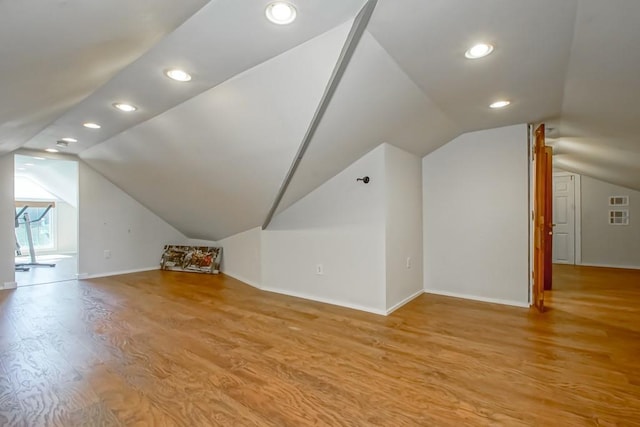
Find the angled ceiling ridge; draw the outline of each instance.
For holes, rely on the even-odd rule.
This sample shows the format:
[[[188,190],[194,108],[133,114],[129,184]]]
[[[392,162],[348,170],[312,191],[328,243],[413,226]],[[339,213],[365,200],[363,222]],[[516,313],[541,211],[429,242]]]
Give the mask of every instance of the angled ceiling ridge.
[[[261,225],[320,100],[350,28],[349,22],[308,41],[310,45],[298,46],[262,64],[262,68],[231,80],[154,119],[120,134],[81,153],[80,157],[94,168],[160,217],[186,235],[215,240]],[[168,178],[158,187],[157,172]]]
[[[377,0],[369,0],[362,8],[354,20],[328,82],[311,121],[298,150],[269,211],[262,226],[263,230],[267,228],[276,212],[281,201],[312,139],[315,132],[318,127],[347,67],[376,7]]]

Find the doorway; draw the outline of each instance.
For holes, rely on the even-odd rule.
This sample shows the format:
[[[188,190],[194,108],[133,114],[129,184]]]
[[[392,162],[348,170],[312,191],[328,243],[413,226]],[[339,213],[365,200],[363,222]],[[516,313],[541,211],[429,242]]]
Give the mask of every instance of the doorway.
[[[78,168],[77,161],[55,159],[37,156],[17,154],[14,158],[15,166],[14,186],[15,196],[15,277],[18,286],[24,286],[72,280],[77,277],[78,267]]]
[[[580,199],[580,175],[567,172],[553,172],[553,245],[553,264],[580,264],[581,253],[580,236]]]

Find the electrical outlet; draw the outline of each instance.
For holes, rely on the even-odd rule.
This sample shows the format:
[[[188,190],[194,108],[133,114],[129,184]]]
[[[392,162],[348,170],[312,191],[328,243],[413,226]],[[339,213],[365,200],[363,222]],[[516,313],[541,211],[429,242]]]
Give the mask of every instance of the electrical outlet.
[[[318,275],[322,275],[324,274],[323,265],[321,264],[317,264],[316,267],[316,274]]]
[[[110,259],[111,257],[111,251],[109,250],[104,250],[104,258],[106,259]]]
[[[406,260],[406,268],[409,269],[411,268],[411,257],[407,257]]]

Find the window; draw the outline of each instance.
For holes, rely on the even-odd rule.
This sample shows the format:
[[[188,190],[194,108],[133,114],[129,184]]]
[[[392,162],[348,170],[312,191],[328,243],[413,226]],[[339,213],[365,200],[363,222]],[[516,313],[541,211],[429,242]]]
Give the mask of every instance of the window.
[[[46,206],[40,207],[29,207],[20,214],[17,220],[16,235],[17,241],[25,254],[24,250],[28,251],[29,245],[25,217],[25,213],[31,222],[31,230],[34,248],[36,251],[49,250],[53,250],[56,248],[55,235],[55,209],[49,209],[45,215]],[[16,207],[16,215],[24,208]],[[24,202],[24,205],[28,205],[28,202]],[[42,201],[37,204],[42,205]]]

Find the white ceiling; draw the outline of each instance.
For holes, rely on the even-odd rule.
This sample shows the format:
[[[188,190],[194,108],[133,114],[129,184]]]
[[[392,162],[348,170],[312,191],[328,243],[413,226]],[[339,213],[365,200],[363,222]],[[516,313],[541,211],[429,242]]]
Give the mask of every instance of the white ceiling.
[[[0,2],[0,40],[16,40],[16,44],[0,44],[0,153],[22,145],[36,150],[47,147],[63,136],[74,136],[81,141],[68,147],[125,190],[190,237],[218,239],[262,223],[314,112],[351,22],[365,0],[296,0],[299,18],[290,26],[275,26],[264,19],[265,0],[247,0],[111,2],[41,1],[36,11],[32,2]],[[280,207],[290,205],[381,142],[389,142],[422,157],[463,132],[525,122],[547,122],[557,154],[556,166],[640,190],[640,141],[633,125],[640,117],[635,102],[640,96],[640,25],[640,0],[379,0],[377,8]],[[496,51],[485,59],[466,61],[464,51],[476,41],[493,42]],[[171,66],[182,66],[194,74],[192,83],[172,83],[161,72]],[[110,107],[116,101],[130,101],[141,108],[128,116]],[[512,100],[510,108],[490,111],[487,104],[502,97]],[[79,126],[85,120],[99,121],[104,128],[96,133]],[[146,18],[154,25],[135,25]]]
[[[603,2],[592,0],[585,3],[580,2],[576,19],[574,38],[564,88],[564,95],[561,114],[550,121],[550,125],[558,128],[559,132],[551,143],[558,154],[554,160],[556,165],[567,170],[585,174],[610,182],[640,190],[640,110],[638,106],[640,91],[640,2],[635,0],[618,0]]]
[[[454,0],[381,0],[369,28],[372,34],[410,77],[424,92],[463,132],[512,124],[544,120],[558,115],[561,109],[564,81],[571,48],[576,8],[576,1],[566,0]],[[481,40],[496,45],[493,54],[484,59],[470,61],[464,57],[465,50]],[[496,111],[486,108],[493,100],[507,98],[513,102],[508,110]]]
[[[47,192],[53,194],[56,198],[64,201],[72,206],[77,207],[78,203],[78,162],[71,160],[52,159],[36,155],[14,155],[15,177],[23,177],[36,184]],[[16,185],[16,198],[20,200],[19,193],[19,189]]]
[[[214,240],[252,228],[264,220],[297,150],[322,94],[349,30],[347,23],[253,68],[157,116],[81,153],[80,157],[161,217],[188,236]]]
[[[0,155],[21,146],[66,111],[77,106],[82,100],[108,81],[205,4],[207,0],[183,0],[179,2],[171,0],[139,1],[120,0],[100,1],[68,0],[40,0],[18,1],[0,1]]]

